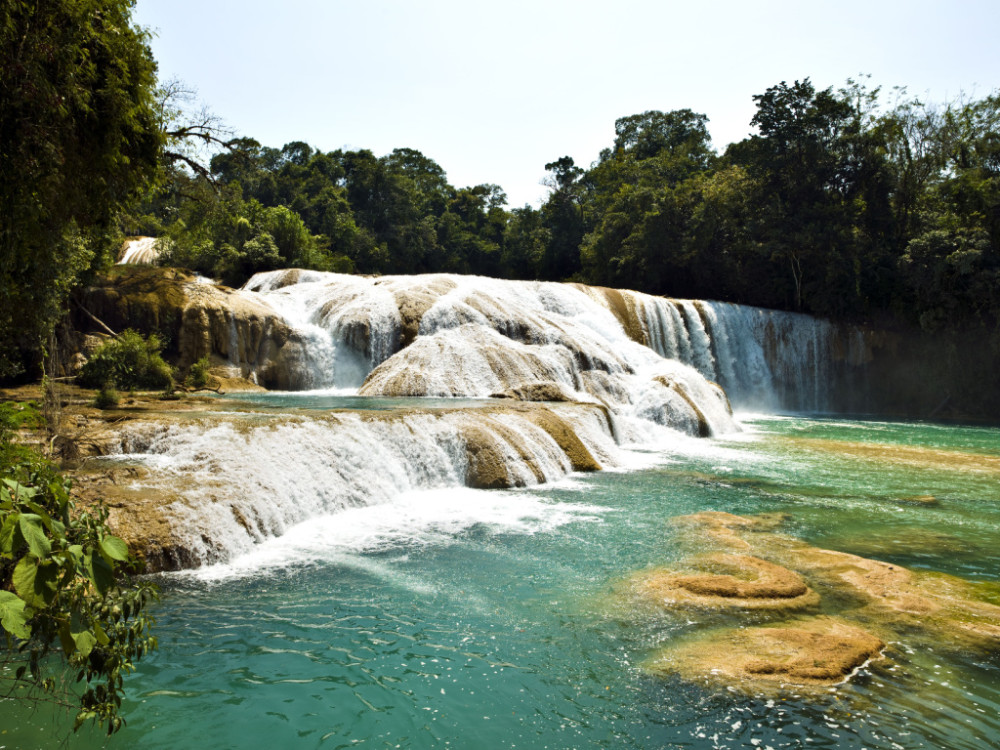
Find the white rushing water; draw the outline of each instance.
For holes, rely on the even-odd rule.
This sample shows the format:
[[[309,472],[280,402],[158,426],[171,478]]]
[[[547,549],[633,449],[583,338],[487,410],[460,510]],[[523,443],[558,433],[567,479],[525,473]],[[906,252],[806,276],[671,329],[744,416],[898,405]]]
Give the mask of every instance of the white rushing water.
[[[442,274],[369,278],[304,271],[277,271],[256,275],[244,288],[259,295],[309,341],[308,376],[296,378],[315,387],[357,387],[371,395],[483,396],[539,381],[555,381],[576,399],[599,401],[621,411],[648,397],[649,381],[663,374],[684,380],[684,388],[698,390],[690,373],[675,367],[681,363],[724,388],[734,408],[752,410],[828,411],[828,388],[835,333],[832,324],[809,316],[725,303],[667,299],[624,290],[609,296],[606,290],[557,283],[514,281]]]
[[[403,497],[431,497],[434,492],[456,492],[483,475],[498,476],[502,486],[529,486],[561,479],[573,471],[572,462],[551,434],[537,425],[530,412],[489,409],[322,413],[303,416],[248,417],[223,414],[175,424],[140,423],[123,430],[120,451],[111,461],[125,462],[142,470],[132,489],[154,490],[167,497],[166,508],[184,548],[201,563],[230,560],[251,551],[257,543],[282,535],[307,521],[318,523],[353,509],[382,507],[391,515],[401,512]],[[574,405],[553,405],[546,410],[576,435],[600,467],[612,468],[629,464],[602,410]],[[486,491],[458,494],[474,504],[463,517],[468,519],[438,518],[446,525],[500,520]],[[431,508],[410,525],[426,531],[435,525]],[[512,508],[507,523],[520,523],[525,509]],[[630,434],[643,440],[652,436],[634,430]],[[355,513],[350,518],[372,520],[370,515]],[[456,508],[457,498],[444,506]],[[314,531],[299,529],[300,536]]]
[[[138,237],[125,242],[121,256],[117,263],[121,265],[153,265],[159,256],[158,238],[152,237]]]
[[[134,489],[151,488],[176,499],[167,506],[176,533],[191,557],[202,562],[233,561],[267,540],[285,536],[293,529],[315,542],[315,527],[301,528],[357,509],[384,507],[389,514],[401,513],[401,498],[426,498],[435,492],[458,492],[467,486],[512,487],[556,481],[572,473],[582,449],[593,468],[614,469],[636,464],[634,447],[652,455],[682,434],[703,436],[738,431],[725,394],[740,409],[823,408],[823,388],[832,333],[830,325],[807,317],[710,302],[675,300],[567,284],[507,281],[450,275],[369,278],[305,271],[278,271],[254,276],[243,291],[279,314],[295,333],[297,344],[281,365],[296,368],[294,383],[374,398],[422,396],[574,401],[594,405],[552,404],[540,409],[502,408],[315,413],[262,418],[222,417],[166,426],[135,426],[125,433],[120,458],[146,468]],[[422,515],[412,526],[426,530],[434,524]],[[522,519],[514,507],[509,523]]]

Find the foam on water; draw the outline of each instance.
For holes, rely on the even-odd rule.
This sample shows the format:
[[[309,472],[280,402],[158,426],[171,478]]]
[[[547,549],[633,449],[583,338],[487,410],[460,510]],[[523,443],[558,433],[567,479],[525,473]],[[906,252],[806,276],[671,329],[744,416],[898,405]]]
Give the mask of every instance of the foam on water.
[[[436,508],[447,511],[441,522],[447,526],[453,505],[435,506],[435,494],[464,490],[469,470],[468,439],[486,440],[516,486],[557,480],[572,472],[571,461],[552,437],[523,413],[470,409],[450,410],[318,413],[314,416],[245,416],[234,414],[172,425],[138,424],[123,430],[121,451],[114,459],[147,469],[131,488],[138,491],[156,490],[176,498],[167,507],[177,536],[197,559],[207,563],[231,560],[273,537],[282,537],[304,522],[328,518],[335,526],[357,509],[371,509],[371,518],[383,513],[393,515],[419,501],[429,504],[421,522],[430,523]],[[553,405],[552,410],[576,433],[603,467],[618,467],[621,453],[600,410]],[[503,506],[498,498],[478,507]]]
[[[285,568],[320,562],[352,563],[352,558],[392,553],[403,554],[412,550],[432,546],[445,546],[460,542],[462,535],[472,530],[492,535],[509,533],[528,534],[551,531],[570,522],[599,521],[603,508],[582,503],[555,503],[530,493],[448,488],[404,492],[385,502],[374,505],[347,509],[336,514],[317,517],[291,527],[280,537],[269,539],[230,561],[179,574],[209,581],[254,575],[266,570],[270,574]]]

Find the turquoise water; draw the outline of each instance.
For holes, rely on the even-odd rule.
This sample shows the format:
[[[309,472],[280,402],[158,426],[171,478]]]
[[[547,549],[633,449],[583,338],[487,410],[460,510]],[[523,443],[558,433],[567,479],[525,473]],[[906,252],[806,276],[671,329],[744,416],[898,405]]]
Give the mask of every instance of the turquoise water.
[[[701,626],[692,620],[634,612],[618,594],[629,573],[676,560],[684,553],[669,519],[707,509],[746,514],[777,511],[790,514],[787,531],[813,544],[988,583],[1000,578],[1000,430],[984,428],[780,417],[746,417],[747,433],[713,441],[679,439],[675,453],[652,456],[657,466],[641,471],[575,476],[555,486],[519,491],[430,493],[387,508],[352,509],[324,528],[330,543],[293,556],[294,534],[235,566],[159,578],[165,594],[158,610],[160,649],[129,681],[128,725],[107,747],[173,748],[579,748],[979,748],[1000,746],[1000,652],[969,652],[919,638],[893,644],[891,662],[870,665],[846,684],[808,696],[794,692],[753,695],[648,672],[643,666],[661,647]],[[0,747],[53,747],[47,712],[26,718],[4,716]],[[98,734],[71,739],[69,747],[104,747]]]

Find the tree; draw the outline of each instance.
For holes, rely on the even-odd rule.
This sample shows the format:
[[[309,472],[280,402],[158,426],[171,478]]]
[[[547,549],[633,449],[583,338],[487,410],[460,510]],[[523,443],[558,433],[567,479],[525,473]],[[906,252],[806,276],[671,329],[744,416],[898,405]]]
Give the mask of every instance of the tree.
[[[155,101],[156,66],[149,49],[146,34],[131,24],[132,0],[9,0],[0,6],[0,278],[0,378],[38,369],[46,338],[61,315],[69,292],[80,274],[101,258],[101,248],[110,248],[116,212],[138,197],[156,176],[164,140]]]
[[[585,232],[584,220],[581,199],[582,192],[580,180],[585,170],[576,166],[572,157],[565,156],[546,164],[545,169],[551,173],[542,183],[554,190],[542,208],[543,225],[549,232],[549,242],[539,268],[540,278],[547,280],[563,280],[569,278],[579,271],[581,267],[579,248]]]
[[[34,409],[0,403],[0,636],[5,642],[0,655],[0,677],[5,695],[21,700],[48,699],[77,710],[75,729],[90,719],[105,726],[110,735],[125,723],[120,713],[124,676],[134,668],[134,662],[156,647],[156,639],[148,633],[154,621],[146,609],[158,594],[149,582],[136,582],[129,577],[138,567],[123,541],[109,533],[104,509],[77,513],[69,494],[69,485],[45,459],[12,441],[17,428],[39,420]],[[70,668],[80,689],[59,684],[57,654]]]
[[[688,108],[665,113],[654,110],[617,119],[615,125],[616,138],[612,155],[621,157],[626,152],[637,161],[656,157],[666,153],[674,157],[682,157],[694,167],[707,168],[715,155],[710,146],[710,138],[707,127],[708,117],[703,114],[696,113]]]
[[[773,282],[761,304],[799,309],[828,314],[834,311],[816,303],[815,294],[829,293],[841,300],[848,296],[858,269],[849,253],[856,216],[852,212],[855,186],[850,177],[851,155],[846,136],[856,114],[849,103],[829,89],[817,91],[808,78],[789,85],[783,82],[754,97],[758,109],[751,122],[760,133],[728,150],[730,160],[745,167],[754,182],[758,210],[751,232],[761,254],[772,269]]]

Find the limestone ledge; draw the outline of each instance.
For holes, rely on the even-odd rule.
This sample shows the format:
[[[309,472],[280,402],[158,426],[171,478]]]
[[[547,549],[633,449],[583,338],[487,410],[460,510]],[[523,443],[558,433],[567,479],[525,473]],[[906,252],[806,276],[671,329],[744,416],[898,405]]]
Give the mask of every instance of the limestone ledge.
[[[182,527],[175,509],[192,504],[189,495],[199,494],[203,501],[227,507],[252,537],[256,534],[249,520],[240,521],[237,504],[220,492],[186,492],[184,476],[164,483],[150,468],[112,464],[99,458],[124,453],[143,452],[173,425],[199,421],[244,420],[245,403],[227,405],[224,399],[188,396],[176,401],[164,401],[150,393],[124,397],[120,409],[102,411],[89,406],[94,392],[65,386],[60,430],[52,445],[73,479],[75,497],[83,508],[102,502],[108,508],[110,526],[146,564],[148,573],[197,567],[203,563],[188,545],[190,530]],[[521,429],[535,429],[551,438],[550,449],[569,471],[600,471],[602,462],[576,432],[566,415],[579,413],[611,435],[611,418],[605,407],[593,404],[565,403],[555,408],[547,404],[504,401],[480,407],[445,409],[407,409],[362,412],[365,421],[399,420],[418,413],[441,418],[455,413],[469,417],[453,420],[466,455],[465,486],[483,489],[499,489],[525,485],[525,478],[511,470],[510,450],[518,451],[521,466],[528,466],[536,482],[546,481],[541,467],[544,456],[522,447]],[[323,419],[318,414],[302,412],[253,419]],[[232,407],[230,415],[218,413]]]

